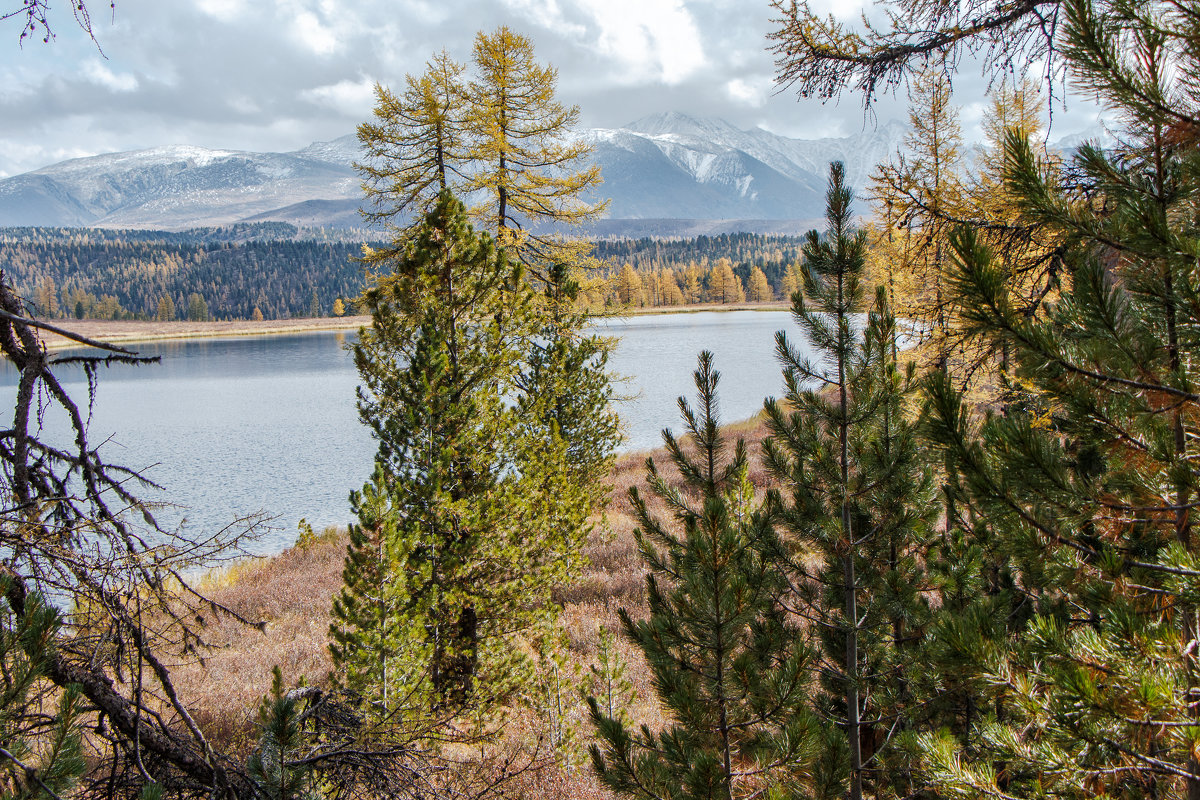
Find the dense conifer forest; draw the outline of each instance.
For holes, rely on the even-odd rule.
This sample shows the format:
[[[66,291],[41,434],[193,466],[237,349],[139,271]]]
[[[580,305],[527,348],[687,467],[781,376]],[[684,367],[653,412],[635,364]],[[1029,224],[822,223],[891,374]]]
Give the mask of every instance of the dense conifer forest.
[[[257,310],[267,319],[333,315],[338,298],[345,306],[365,288],[365,272],[359,258],[366,233],[301,229],[285,223],[261,223],[173,232],[165,231],[58,228],[0,228],[0,257],[7,279],[42,314],[50,317],[164,319],[187,318],[193,294],[203,298],[209,319],[251,319]],[[594,305],[664,306],[709,301],[712,265],[727,261],[746,295],[751,294],[753,270],[760,269],[769,284],[771,299],[784,296],[786,270],[798,260],[801,237],[738,233],[678,240],[602,240],[593,245],[602,281],[587,299]],[[657,287],[668,281],[683,289],[690,269],[699,290],[689,302],[685,293],[662,292]],[[622,289],[620,275],[623,265],[631,265],[641,281],[637,290]]]
[[[361,292],[364,280],[363,266],[354,260],[361,252],[361,242],[297,231],[290,225],[266,224],[176,232],[49,228],[15,228],[0,230],[0,262],[5,264],[6,278],[43,314],[50,317],[171,319],[187,317],[190,297],[198,294],[205,302],[210,318],[250,319],[257,309],[265,319],[330,315],[337,298],[353,298]]]

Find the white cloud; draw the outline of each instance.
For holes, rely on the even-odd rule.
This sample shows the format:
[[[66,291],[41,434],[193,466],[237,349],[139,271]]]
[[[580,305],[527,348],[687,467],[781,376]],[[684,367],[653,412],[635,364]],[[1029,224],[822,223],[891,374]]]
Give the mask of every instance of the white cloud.
[[[338,50],[340,43],[339,38],[334,30],[325,24],[312,11],[302,11],[296,14],[291,26],[292,36],[313,52],[319,55],[330,55]]]
[[[349,116],[364,117],[370,112],[374,102],[374,87],[375,81],[365,76],[361,76],[357,81],[345,80],[329,85],[321,86],[303,91],[301,97],[318,105],[324,106]]]
[[[616,78],[628,84],[655,79],[670,85],[680,83],[705,65],[706,59],[699,29],[694,19],[681,0],[577,0],[581,9],[587,13],[599,29],[596,46],[601,53],[615,59],[629,72]]]
[[[572,36],[583,36],[586,32],[586,28],[568,21],[558,0],[506,0],[507,6],[520,13],[536,25],[557,32],[561,35]]]
[[[27,141],[8,138],[0,138],[0,148],[6,155],[6,169],[0,169],[0,179],[65,160],[93,155],[104,150],[101,148],[90,150],[77,147],[49,147],[40,143],[31,144]]]
[[[197,8],[208,15],[223,22],[231,22],[243,16],[246,4],[244,0],[197,0]]]
[[[725,88],[728,95],[734,100],[749,106],[757,108],[764,105],[772,88],[772,83],[769,78],[761,79],[756,77],[749,80],[741,78],[736,78],[727,82]]]
[[[107,66],[97,59],[91,59],[83,64],[83,73],[87,80],[112,91],[126,93],[135,91],[139,86],[139,82],[136,76],[128,73],[118,74],[114,72]]]

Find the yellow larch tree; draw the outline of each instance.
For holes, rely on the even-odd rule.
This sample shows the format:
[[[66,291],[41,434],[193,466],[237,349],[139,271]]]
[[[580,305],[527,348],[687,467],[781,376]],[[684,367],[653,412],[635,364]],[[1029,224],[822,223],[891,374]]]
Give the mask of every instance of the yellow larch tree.
[[[960,174],[962,158],[961,129],[948,77],[940,65],[929,65],[913,79],[910,109],[911,130],[905,141],[907,153],[889,164],[881,165],[873,177],[872,199],[884,230],[876,243],[887,243],[892,249],[885,261],[892,273],[887,276],[888,284],[895,289],[894,308],[898,316],[914,321],[923,360],[946,367],[952,347],[950,331],[951,317],[947,288],[950,232],[963,220],[963,189]]]
[[[745,294],[741,282],[733,271],[732,262],[727,258],[722,257],[716,261],[709,273],[708,280],[708,293],[710,302],[724,304],[740,303],[745,301]]]
[[[619,301],[622,306],[639,306],[643,304],[643,283],[636,270],[626,262],[621,269],[617,282],[617,292]]]
[[[767,302],[774,299],[774,293],[765,274],[761,268],[756,266],[752,268],[749,280],[749,284],[748,299],[752,302]]]
[[[659,292],[660,304],[664,306],[676,306],[685,304],[684,297],[673,269],[666,268],[658,272],[657,279],[660,287]]]
[[[357,135],[365,156],[356,166],[362,178],[367,204],[361,213],[372,224],[403,229],[421,219],[444,188],[460,193],[465,184],[465,167],[468,158],[466,121],[467,113],[466,89],[463,79],[464,66],[442,51],[428,61],[423,76],[407,75],[404,93],[398,94],[377,83],[375,87],[376,103],[373,119],[358,126]]]
[[[578,106],[564,106],[555,99],[557,70],[536,62],[531,41],[503,25],[490,34],[478,33],[475,40],[473,56],[475,75],[468,88],[472,142],[470,157],[473,167],[467,190],[484,198],[472,211],[472,215],[542,282],[548,280],[549,265],[561,262],[583,267],[591,248],[585,240],[564,236],[564,228],[597,219],[607,204],[587,202],[585,195],[601,183],[599,166],[583,164],[592,149],[585,142],[569,137],[580,116]]]
[[[786,266],[784,270],[781,285],[781,292],[784,300],[790,302],[794,294],[801,290],[803,284],[800,272],[799,264],[794,263]]]
[[[697,304],[703,301],[704,297],[703,280],[703,272],[700,266],[694,261],[689,263],[683,271],[683,278],[681,288],[685,304]]]

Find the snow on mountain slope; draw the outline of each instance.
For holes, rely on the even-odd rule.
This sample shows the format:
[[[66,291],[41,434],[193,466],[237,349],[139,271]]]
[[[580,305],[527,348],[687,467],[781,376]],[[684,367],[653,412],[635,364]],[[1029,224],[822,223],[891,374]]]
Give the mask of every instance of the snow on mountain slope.
[[[315,197],[341,199],[355,197],[360,184],[351,167],[304,154],[239,152],[186,146],[169,146],[137,151],[75,159],[0,181],[0,225],[92,225],[106,227],[186,227],[225,223]]]
[[[361,155],[354,134],[287,153],[258,153],[177,145],[72,160],[0,181],[0,226],[26,225],[185,228],[250,220],[305,220],[314,225],[349,226],[359,224],[351,210],[362,194],[352,164]],[[759,129],[742,130],[724,120],[662,112],[620,128],[586,130],[578,135],[593,145],[605,181],[593,198],[610,200],[607,217],[615,219],[768,220],[808,220],[822,217],[829,160],[844,160],[850,185],[861,193],[875,164],[889,157],[901,143],[905,128],[895,122],[854,136],[806,141],[784,137]]]

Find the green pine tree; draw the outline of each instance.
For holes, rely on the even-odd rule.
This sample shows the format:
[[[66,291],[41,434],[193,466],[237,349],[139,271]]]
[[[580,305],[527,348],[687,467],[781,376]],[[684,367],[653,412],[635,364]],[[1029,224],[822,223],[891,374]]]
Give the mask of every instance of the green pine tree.
[[[1072,0],[1063,6],[1063,52],[1075,86],[1098,93],[1119,117],[1124,141],[1110,153],[1088,145],[1076,152],[1069,183],[1058,183],[1027,139],[1013,132],[1006,140],[1006,185],[1027,220],[1062,236],[1063,295],[1044,318],[1029,318],[1004,279],[1003,264],[972,231],[961,231],[953,242],[957,261],[955,289],[971,334],[1009,351],[1014,374],[1013,401],[999,413],[976,414],[945,379],[929,379],[934,439],[961,464],[962,492],[987,542],[1001,551],[1010,566],[1011,591],[1027,610],[1028,621],[998,635],[963,636],[959,650],[988,699],[968,739],[929,734],[918,741],[933,789],[953,796],[1061,797],[1200,797],[1200,674],[1197,663],[1200,557],[1190,521],[1199,494],[1195,466],[1200,376],[1193,354],[1200,343],[1200,279],[1195,268],[1200,236],[1195,203],[1200,171],[1194,123],[1200,110],[1195,18],[1200,6],[1106,5],[1103,14],[1089,0]]]
[[[526,354],[517,376],[515,432],[522,445],[519,463],[526,490],[538,499],[532,505],[545,514],[538,526],[560,531],[561,546],[577,559],[591,529],[590,518],[607,502],[614,447],[620,438],[620,420],[611,407],[612,389],[606,369],[613,342],[587,328],[591,317],[575,308],[579,287],[568,264],[553,264],[538,305],[537,334],[528,341]]]
[[[731,454],[718,425],[716,390],[719,378],[709,352],[703,352],[695,376],[700,402],[699,415],[681,397],[680,406],[691,441],[684,444],[665,431],[664,440],[685,486],[673,488],[651,459],[647,461],[649,489],[669,507],[675,526],[654,516],[635,487],[629,492],[639,523],[636,535],[641,556],[651,572],[647,579],[650,618],[636,622],[622,609],[624,634],[645,653],[657,695],[673,721],[658,734],[645,727],[636,733],[600,699],[588,698],[599,742],[591,748],[594,769],[606,787],[630,797],[682,799],[756,797],[766,788],[784,794],[797,791],[809,775],[817,724],[809,712],[808,650],[776,601],[786,586],[784,577],[761,547],[771,528],[771,514],[754,504],[745,443],[739,439]]]
[[[53,650],[62,623],[59,614],[36,594],[24,598],[24,607],[18,615],[5,604],[0,607],[0,765],[0,795],[7,800],[33,800],[54,795],[65,796],[78,782],[85,770],[82,736],[85,708],[84,699],[75,687],[69,687],[55,700],[47,685],[47,657]],[[9,578],[0,574],[0,597],[8,596]]]
[[[392,607],[396,680],[404,694],[391,693],[393,704],[424,697],[426,707],[444,709],[468,704],[482,708],[530,678],[530,662],[513,638],[545,624],[555,613],[549,590],[579,570],[579,522],[565,528],[539,501],[544,493],[529,490],[548,481],[569,499],[562,458],[547,458],[537,466],[518,409],[507,399],[516,396],[520,348],[536,331],[529,294],[518,267],[511,265],[487,235],[473,232],[461,204],[446,192],[412,235],[395,241],[385,262],[392,269],[365,292],[362,303],[373,319],[353,349],[362,382],[359,413],[378,441],[379,494],[386,494],[387,526],[380,542],[368,541],[358,547],[382,566],[356,566],[353,549],[347,562],[347,591],[356,597],[378,592]],[[339,656],[377,664],[380,654],[342,647]],[[346,629],[364,631],[374,623],[368,609],[364,616],[338,621]],[[365,529],[373,521],[374,506],[360,504],[360,522]]]
[[[852,192],[844,185],[842,164],[831,165],[827,207],[828,231],[824,237],[810,231],[804,250],[804,292],[794,295],[793,314],[807,338],[808,349],[797,348],[781,331],[776,340],[788,392],[782,403],[771,398],[766,405],[770,436],[764,444],[764,461],[784,485],[781,512],[784,534],[775,549],[793,578],[794,597],[788,602],[819,631],[823,693],[814,698],[815,709],[841,732],[829,740],[815,784],[816,796],[861,798],[866,789],[876,796],[911,794],[912,788],[890,745],[893,735],[911,725],[912,681],[920,659],[918,645],[928,617],[921,550],[930,528],[931,475],[918,456],[915,425],[905,416],[905,400],[916,386],[913,371],[901,372],[896,360],[896,324],[881,286],[862,331],[858,316],[868,309],[864,300],[865,235],[850,228]]]
[[[383,466],[377,463],[372,479],[362,490],[351,494],[351,507],[359,521],[349,527],[349,541],[343,574],[343,588],[333,602],[330,647],[334,667],[333,676],[336,684],[389,707],[393,698],[406,695],[412,678],[396,660],[405,635],[400,616],[403,586],[397,584],[394,545],[397,533],[387,478]]]
[[[290,763],[300,755],[299,751],[306,744],[303,724],[304,702],[284,692],[281,669],[274,666],[271,695],[263,697],[258,713],[259,743],[247,762],[247,771],[261,794],[270,800],[303,800],[320,796],[314,790],[312,769],[310,765]]]

